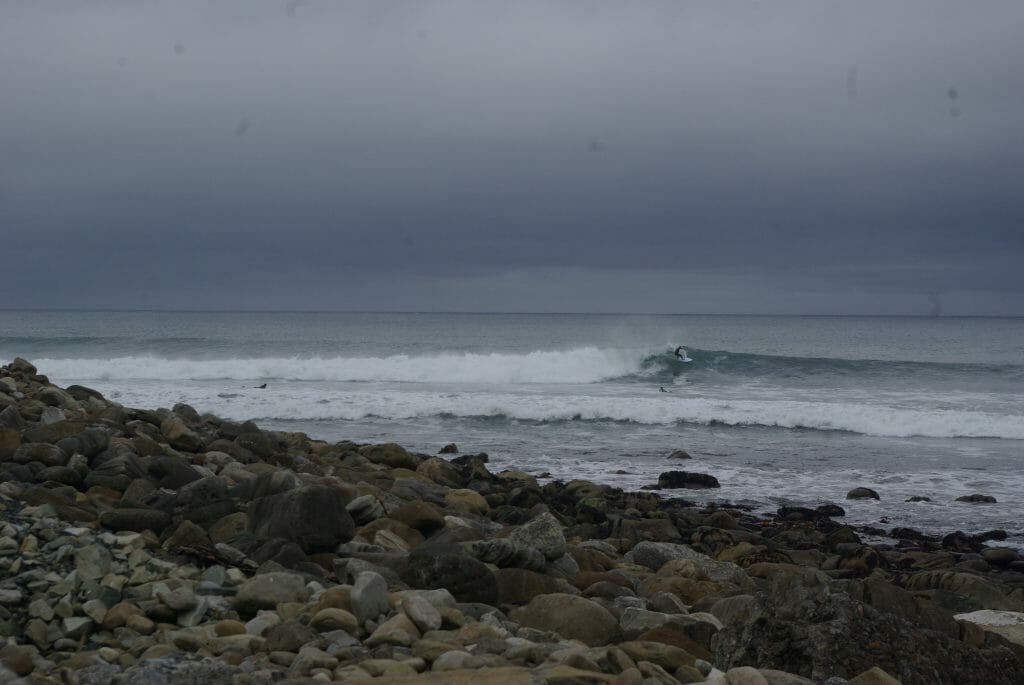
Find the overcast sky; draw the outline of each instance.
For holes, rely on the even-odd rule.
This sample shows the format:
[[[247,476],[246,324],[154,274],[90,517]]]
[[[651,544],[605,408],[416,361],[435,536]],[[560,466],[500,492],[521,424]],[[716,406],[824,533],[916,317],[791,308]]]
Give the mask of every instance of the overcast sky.
[[[997,314],[1024,315],[1024,1],[691,1],[229,0],[3,0],[0,7],[0,263],[5,308],[327,309],[334,310]]]

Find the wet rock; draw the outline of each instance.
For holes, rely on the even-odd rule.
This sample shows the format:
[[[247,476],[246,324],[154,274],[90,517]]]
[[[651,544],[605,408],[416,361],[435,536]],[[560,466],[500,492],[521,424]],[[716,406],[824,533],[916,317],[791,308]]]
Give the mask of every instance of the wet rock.
[[[961,496],[956,498],[956,501],[960,502],[977,503],[996,503],[997,501],[995,497],[988,495],[975,493],[970,495]]]
[[[683,471],[668,471],[660,474],[658,480],[658,486],[663,489],[677,489],[681,488],[692,489],[719,488],[720,486],[719,481],[715,477],[707,474]]]
[[[394,443],[384,443],[386,444],[367,445],[359,449],[359,453],[373,463],[380,464],[393,468],[406,468],[415,471],[422,461],[422,459],[410,453],[402,447]]]
[[[872,499],[879,500],[880,497],[876,491],[866,487],[858,487],[849,491],[846,496],[847,499]]]

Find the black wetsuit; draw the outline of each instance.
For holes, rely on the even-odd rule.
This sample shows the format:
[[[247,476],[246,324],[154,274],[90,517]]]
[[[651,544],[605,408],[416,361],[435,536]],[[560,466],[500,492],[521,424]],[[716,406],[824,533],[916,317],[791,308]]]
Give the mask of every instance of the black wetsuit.
[[[677,347],[674,353],[677,358],[679,359],[683,359],[685,355],[681,355],[679,351],[683,349],[682,346],[678,346],[680,347]]]

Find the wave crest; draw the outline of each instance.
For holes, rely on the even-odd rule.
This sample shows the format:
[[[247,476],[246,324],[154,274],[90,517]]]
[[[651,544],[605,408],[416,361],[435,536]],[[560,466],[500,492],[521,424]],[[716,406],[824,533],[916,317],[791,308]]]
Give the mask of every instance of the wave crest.
[[[37,359],[35,365],[60,381],[105,380],[237,380],[242,381],[263,380],[359,382],[370,381],[488,384],[542,383],[593,383],[638,373],[647,355],[644,351],[634,351],[585,347],[566,351],[537,351],[521,354],[497,353],[444,353],[420,356],[398,355],[383,357],[282,357],[215,359],[173,359],[143,356],[128,356],[109,359]]]

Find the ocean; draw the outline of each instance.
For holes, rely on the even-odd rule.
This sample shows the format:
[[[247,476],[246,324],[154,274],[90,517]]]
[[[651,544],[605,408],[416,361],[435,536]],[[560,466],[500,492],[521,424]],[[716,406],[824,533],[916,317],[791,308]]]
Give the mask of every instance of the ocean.
[[[663,470],[689,470],[716,476],[720,490],[663,492],[699,502],[731,502],[769,513],[784,504],[838,503],[847,510],[846,522],[886,529],[904,525],[932,534],[1004,529],[1011,535],[1005,544],[1024,550],[1024,318],[833,317],[239,312],[100,312],[0,311],[0,362],[24,356],[59,385],[83,384],[129,407],[158,408],[181,402],[226,418],[255,420],[262,428],[305,432],[316,439],[364,442],[396,441],[415,451],[432,454],[453,441],[463,453],[487,452],[492,470],[515,469],[562,480],[584,478],[633,490],[656,482]],[[880,501],[847,501],[845,493],[858,485],[877,490]],[[954,499],[973,492],[995,496],[996,504],[966,504]],[[683,344],[694,361],[682,365],[671,353]],[[668,460],[680,448],[691,460]],[[930,502],[906,502],[913,495],[930,497]]]

